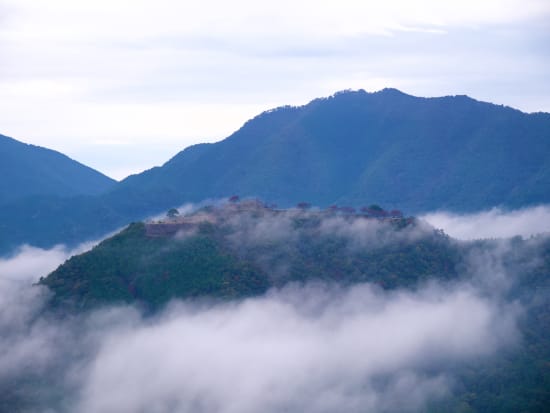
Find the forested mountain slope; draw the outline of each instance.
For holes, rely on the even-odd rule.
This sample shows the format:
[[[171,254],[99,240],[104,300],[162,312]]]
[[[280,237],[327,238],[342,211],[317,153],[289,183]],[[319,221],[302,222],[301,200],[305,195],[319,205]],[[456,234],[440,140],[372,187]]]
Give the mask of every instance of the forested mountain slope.
[[[181,152],[163,166],[129,178],[121,183],[118,190],[164,190],[176,198],[194,201],[234,194],[249,195],[290,206],[304,198],[316,205],[325,206],[334,203],[360,205],[369,200],[414,211],[423,211],[444,208],[460,211],[472,211],[499,205],[514,207],[549,202],[550,172],[550,114],[526,114],[510,108],[477,101],[466,96],[452,96],[437,98],[417,98],[393,89],[386,89],[375,93],[360,91],[339,93],[329,98],[315,100],[303,107],[282,107],[257,116],[228,138],[215,144],[193,146]]]
[[[411,96],[394,89],[385,89],[379,92],[345,91],[328,98],[317,99],[302,107],[283,107],[260,114],[226,139],[216,143],[191,146],[175,156],[164,165],[127,178],[106,193],[96,196],[65,198],[48,196],[0,205],[0,251],[4,254],[23,243],[46,247],[61,243],[72,244],[99,236],[129,223],[186,203],[226,197],[233,195],[257,197],[284,206],[291,206],[303,200],[322,207],[333,204],[359,206],[375,203],[403,209],[414,213],[444,208],[457,212],[475,211],[496,206],[521,207],[550,202],[550,115],[545,113],[526,114],[511,108],[477,101],[466,96],[423,98]]]
[[[64,197],[79,195],[95,195],[106,191],[114,186],[115,181],[99,172],[77,162],[58,152],[37,146],[26,144],[0,134],[0,203],[24,199],[31,196],[44,195],[52,195]]]

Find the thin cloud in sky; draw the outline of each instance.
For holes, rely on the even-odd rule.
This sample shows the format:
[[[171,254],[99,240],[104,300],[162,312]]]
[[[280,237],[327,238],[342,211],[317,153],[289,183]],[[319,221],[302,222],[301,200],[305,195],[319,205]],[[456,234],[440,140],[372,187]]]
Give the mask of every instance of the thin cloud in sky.
[[[354,35],[364,33],[386,34],[406,27],[425,26],[450,26],[511,23],[537,17],[550,12],[548,2],[541,0],[523,0],[450,1],[425,0],[415,1],[395,0],[386,2],[345,0],[339,2],[306,0],[298,3],[287,0],[275,2],[256,2],[248,0],[238,0],[233,2],[211,1],[194,1],[180,2],[172,0],[131,2],[125,1],[96,1],[92,2],[52,1],[46,3],[34,0],[4,1],[15,13],[35,24],[34,29],[29,31],[25,26],[13,32],[26,34],[28,38],[37,37],[39,33],[53,38],[59,36],[70,42],[76,39],[64,36],[71,35],[87,39],[144,37],[170,33],[228,33],[234,36],[254,32],[263,34],[274,33],[288,33],[318,35]],[[99,17],[102,22],[101,31],[96,23]],[[65,24],[61,25],[53,24],[60,21]]]

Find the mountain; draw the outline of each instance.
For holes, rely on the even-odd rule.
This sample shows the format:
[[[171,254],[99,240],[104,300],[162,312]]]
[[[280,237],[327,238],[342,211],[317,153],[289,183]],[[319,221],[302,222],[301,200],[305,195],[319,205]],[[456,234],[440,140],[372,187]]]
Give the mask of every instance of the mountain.
[[[383,218],[369,217],[367,213],[342,210],[309,211],[300,209],[282,210],[270,208],[256,200],[217,207],[206,207],[191,215],[159,222],[133,223],[116,235],[102,242],[87,253],[73,257],[40,282],[54,291],[54,304],[72,302],[79,308],[87,309],[101,304],[124,303],[139,303],[149,308],[161,306],[171,299],[210,296],[222,298],[240,298],[263,293],[270,287],[311,280],[353,283],[368,281],[390,288],[398,285],[410,285],[428,277],[451,278],[455,276],[456,256],[447,237],[431,228],[399,215]],[[356,240],[361,232],[370,236]]]
[[[114,186],[114,180],[86,166],[81,164],[58,152],[37,146],[26,144],[6,136],[0,135],[0,184],[0,203],[11,202],[33,196],[48,195],[67,197],[78,195],[96,195],[106,191]]]
[[[0,253],[5,253],[24,243],[47,247],[60,243],[72,244],[103,235],[131,222],[185,203],[238,195],[256,197],[287,207],[303,200],[322,207],[333,204],[359,206],[375,203],[415,213],[445,208],[456,212],[476,211],[496,206],[519,207],[550,202],[550,113],[527,114],[511,108],[477,101],[466,96],[423,98],[411,96],[394,89],[385,89],[379,92],[347,91],[313,101],[301,107],[282,107],[260,114],[226,139],[217,143],[194,145],[182,151],[162,166],[129,177],[102,195],[65,198],[49,196],[36,198],[31,202],[16,201],[0,206]]]
[[[257,116],[228,138],[215,144],[193,146],[181,152],[163,166],[128,178],[120,184],[118,190],[160,190],[180,201],[197,201],[236,194],[254,196],[288,206],[305,199],[315,205],[344,204],[359,206],[371,201],[415,212],[445,208],[460,211],[473,211],[499,205],[514,207],[550,202],[550,114],[526,114],[510,108],[477,101],[465,96],[430,98],[413,97],[394,89],[385,89],[376,93],[361,91],[340,93],[328,98],[315,100],[302,107],[282,107]]]
[[[289,283],[325,282],[345,286],[366,282],[374,283],[384,290],[413,291],[439,281],[447,288],[459,285],[478,285],[479,293],[487,297],[495,296],[498,303],[523,304],[525,312],[518,320],[522,338],[521,349],[514,348],[492,357],[476,357],[453,367],[453,393],[424,412],[545,412],[549,402],[550,310],[548,295],[550,276],[550,237],[527,240],[458,242],[413,218],[404,218],[397,214],[381,216],[371,210],[356,212],[346,208],[311,211],[303,209],[280,210],[250,201],[216,207],[206,207],[189,215],[158,221],[134,223],[86,253],[73,257],[39,282],[52,290],[51,308],[62,314],[125,303],[140,304],[146,311],[155,313],[173,298],[199,298],[226,301],[264,294],[271,287],[283,287]],[[474,256],[481,271],[469,267]],[[486,273],[498,261],[497,274]],[[485,276],[490,283],[480,288]],[[500,288],[507,284],[508,292]]]

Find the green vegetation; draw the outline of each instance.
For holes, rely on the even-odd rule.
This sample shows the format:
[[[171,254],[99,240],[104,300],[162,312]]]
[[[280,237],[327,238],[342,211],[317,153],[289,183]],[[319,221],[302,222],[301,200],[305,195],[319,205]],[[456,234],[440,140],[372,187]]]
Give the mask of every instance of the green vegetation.
[[[172,298],[206,296],[225,298],[234,298],[262,293],[267,289],[267,279],[247,263],[227,253],[216,239],[210,235],[208,226],[201,226],[196,234],[185,240],[176,240],[161,237],[157,238],[146,237],[144,223],[134,223],[120,233],[97,246],[88,253],[73,257],[49,276],[40,281],[55,292],[54,303],[58,305],[69,301],[84,309],[102,303],[139,302],[154,309]]]
[[[166,223],[134,223],[115,236],[106,240],[87,253],[72,258],[40,282],[53,290],[52,306],[58,309],[77,308],[82,310],[113,303],[136,303],[154,312],[173,298],[205,298],[225,300],[261,294],[271,287],[293,282],[324,281],[346,285],[366,281],[376,283],[383,289],[414,288],[432,280],[458,282],[468,271],[465,265],[468,257],[477,252],[493,253],[503,241],[482,241],[459,243],[411,218],[371,218],[367,212],[353,213],[344,208],[320,211],[299,209],[275,210],[254,202],[233,202],[221,208],[208,207],[190,216],[179,217]],[[503,299],[526,304],[527,311],[519,321],[523,340],[520,349],[512,348],[497,356],[460,364],[454,369],[453,396],[430,406],[428,411],[436,413],[493,412],[547,412],[550,400],[550,238],[528,240],[514,239],[503,261],[505,270],[515,274],[510,290]]]
[[[135,302],[155,308],[174,298],[205,296],[221,298],[236,298],[260,294],[272,286],[280,286],[291,281],[304,282],[311,280],[335,281],[347,284],[367,281],[374,282],[385,288],[408,286],[436,277],[448,279],[456,276],[455,268],[458,257],[449,238],[433,230],[423,232],[413,220],[403,218],[384,221],[357,214],[343,216],[336,212],[312,212],[301,210],[277,211],[251,202],[251,208],[247,207],[242,211],[233,209],[232,205],[217,209],[208,208],[180,221],[172,219],[163,223],[134,223],[118,234],[106,240],[87,253],[73,257],[40,282],[55,292],[54,301],[56,305],[69,301],[82,308],[89,308],[100,303]],[[372,232],[373,240],[356,240],[355,225],[368,225],[364,232]],[[350,233],[335,234],[322,226],[332,222]],[[419,239],[409,242],[408,237],[411,232],[421,232]],[[392,240],[381,245],[376,236],[385,237]],[[261,228],[266,219],[271,227],[265,233]]]

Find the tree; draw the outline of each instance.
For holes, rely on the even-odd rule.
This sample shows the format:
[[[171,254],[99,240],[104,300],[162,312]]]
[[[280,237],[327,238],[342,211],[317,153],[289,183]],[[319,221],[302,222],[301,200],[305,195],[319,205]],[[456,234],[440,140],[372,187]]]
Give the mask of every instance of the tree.
[[[179,216],[179,211],[175,208],[171,208],[167,213],[166,215],[169,219],[173,219]]]

